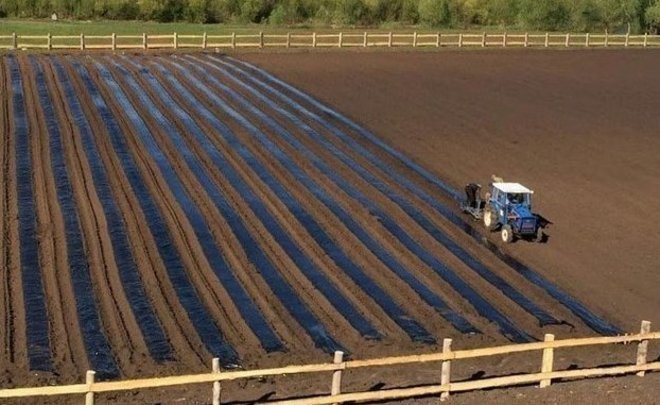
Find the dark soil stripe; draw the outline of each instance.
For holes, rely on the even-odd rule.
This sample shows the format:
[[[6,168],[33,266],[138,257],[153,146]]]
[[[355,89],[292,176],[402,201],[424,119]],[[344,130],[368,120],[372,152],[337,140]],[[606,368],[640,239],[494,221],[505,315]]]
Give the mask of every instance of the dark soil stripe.
[[[181,64],[173,63],[173,65],[182,70],[195,86],[203,92],[219,107],[233,118],[263,144],[294,177],[304,185],[346,225],[375,254],[383,260],[387,260],[391,257],[386,250],[371,238],[366,231],[325,192],[322,187],[305,174],[303,170],[264,134],[244,117],[230,107],[208,89],[185,68]],[[434,340],[427,332],[392,300],[390,296],[360,269],[332,240],[322,229],[316,221],[307,221],[308,229],[319,245],[323,247],[337,265],[341,268],[369,295],[373,298],[404,331],[415,340],[426,341]],[[448,308],[444,302],[440,301],[443,313],[449,315],[458,327],[474,329],[467,322]],[[254,106],[246,102],[240,95],[233,93],[232,97],[253,113]],[[208,77],[215,85],[226,90],[231,91],[212,77]],[[261,175],[265,168],[254,170]],[[199,71],[204,71],[198,66],[193,67]]]
[[[42,68],[35,58],[31,56],[30,61],[35,71],[36,86],[42,110],[44,114],[50,141],[51,160],[57,195],[65,226],[67,253],[79,322],[88,358],[92,368],[102,377],[111,378],[119,376],[119,372],[100,319],[94,295],[94,290],[81,230],[75,201],[72,188],[66,166],[61,136],[53,106],[53,101],[49,95]]]
[[[494,307],[484,299],[468,284],[420,245],[404,230],[371,200],[335,172],[322,160],[273,119],[253,106],[247,106],[269,127],[312,162],[318,169],[327,174],[329,178],[350,196],[369,209],[371,214],[378,217],[383,226],[405,246],[429,266],[467,300],[484,317],[498,324],[502,333],[509,338],[515,341],[529,341],[530,337],[514,325]],[[251,93],[261,101],[277,109],[284,111],[259,93],[255,91]],[[360,169],[354,162],[344,158],[344,163],[356,171]],[[340,154],[334,145],[328,143],[323,145],[333,153]],[[311,132],[311,128],[299,121],[295,124]],[[239,99],[240,95],[232,90],[227,88],[234,99]],[[219,70],[218,66],[202,61],[205,65]],[[369,180],[376,182],[375,187],[383,186],[375,178]]]
[[[178,177],[174,169],[161,149],[138,112],[130,102],[122,89],[109,72],[106,67],[96,61],[95,66],[108,87],[112,90],[127,116],[135,128],[138,135],[147,150],[160,169],[170,188],[191,224],[209,262],[218,279],[223,285],[246,322],[258,338],[266,351],[279,351],[284,350],[282,344],[244,288],[232,272],[215,242],[206,220],[188,193]],[[159,113],[151,106],[150,112],[155,118]],[[140,89],[135,89],[137,94],[141,95]]]
[[[203,304],[189,278],[163,217],[140,173],[134,161],[125,139],[125,135],[85,67],[78,62],[74,62],[74,67],[89,94],[100,117],[106,126],[110,141],[121,163],[124,172],[139,202],[157,246],[161,257],[178,298],[195,328],[201,340],[211,354],[220,358],[222,366],[228,368],[238,366],[239,359],[234,349],[227,343],[208,310]]]
[[[442,215],[468,234],[476,241],[484,245],[500,259],[532,283],[541,288],[585,322],[591,328],[600,334],[609,335],[614,335],[622,333],[620,329],[594,314],[585,306],[535,271],[518,260],[502,251],[498,246],[483,237],[481,233],[459,216],[454,213],[448,208],[434,199],[409,180],[401,183],[411,192],[421,199],[428,203]],[[462,200],[462,194],[415,163],[408,158],[385,143],[373,134],[329,107],[325,106],[314,98],[279,79],[262,69],[248,63],[230,58],[225,58],[235,63],[240,64],[259,74],[271,82],[279,85],[317,108],[324,114],[338,120],[398,160],[453,199]],[[378,161],[370,161],[374,164],[378,164]]]
[[[21,272],[26,321],[27,343],[29,364],[30,370],[53,371],[53,365],[52,354],[50,345],[48,315],[46,306],[39,259],[39,252],[36,231],[36,216],[32,174],[32,157],[30,145],[30,134],[23,91],[23,84],[20,70],[14,56],[10,55],[6,59],[11,75],[11,91],[13,103],[13,114],[14,118],[13,129],[16,145],[16,155],[18,214],[18,221],[20,241],[20,252]]]
[[[355,308],[348,300],[298,246],[280,224],[270,213],[262,201],[215,146],[194,123],[190,122],[187,126],[197,141],[201,144],[216,166],[230,182],[259,219],[271,233],[276,241],[287,253],[303,273],[312,283],[352,325],[362,335],[369,338],[379,338],[380,334]],[[189,102],[192,107],[220,133],[226,134],[231,131],[228,127],[221,122],[198,100],[168,71],[158,64],[157,66],[173,89]],[[180,113],[177,108],[177,113],[186,123],[191,119],[187,116]],[[159,83],[153,83],[161,93],[164,89]],[[287,192],[290,202],[295,202]],[[145,69],[144,74],[152,75]],[[298,209],[303,209],[298,203]],[[231,133],[229,137],[235,137]]]
[[[72,114],[71,119],[79,129],[84,150],[87,156],[94,182],[95,189],[103,207],[112,244],[114,256],[126,295],[153,358],[160,362],[173,359],[170,345],[148,299],[142,280],[139,274],[127,236],[124,222],[112,194],[105,169],[98,151],[94,142],[92,130],[85,116],[74,89],[61,63],[56,58],[50,58],[49,62],[55,66],[63,91]]]
[[[236,236],[249,259],[254,265],[277,297],[313,340],[316,346],[329,353],[343,349],[328,332],[294,290],[286,281],[247,229],[243,221],[235,211],[207,173],[199,160],[190,149],[170,120],[166,118],[154,103],[146,96],[141,87],[126,69],[113,61],[114,66],[123,74],[126,82],[171,140],[192,171],[195,175]],[[145,70],[141,70],[146,80],[159,95],[161,100],[168,108],[186,127],[191,134],[198,140],[207,140],[203,132],[192,119],[172,98],[154,77]],[[219,167],[225,174],[229,165]],[[238,188],[238,184],[232,183],[233,188]]]
[[[398,205],[425,230],[470,268],[539,320],[542,326],[562,323],[546,312],[524,295],[518,291],[455,242],[426,218],[422,212],[359,164],[345,154],[333,144],[290,112],[283,109],[250,86],[239,80],[228,72],[222,71],[240,86],[245,88],[265,103],[306,131],[313,140],[332,152],[339,159],[354,170],[365,180]],[[220,61],[223,65],[236,70],[243,76],[275,96],[294,109],[304,114],[320,124],[332,134],[346,143],[355,151],[370,161],[377,162],[377,166],[393,179],[407,187],[411,185],[411,181],[388,167],[383,161],[378,159],[365,148],[323,118],[311,112],[290,98],[265,83],[250,76],[243,71],[230,64]]]

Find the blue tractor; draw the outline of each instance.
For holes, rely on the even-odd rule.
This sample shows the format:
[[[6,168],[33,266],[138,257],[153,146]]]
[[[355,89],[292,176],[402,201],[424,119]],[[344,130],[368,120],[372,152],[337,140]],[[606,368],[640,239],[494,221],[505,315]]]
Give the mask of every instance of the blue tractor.
[[[532,240],[543,243],[547,238],[544,230],[551,222],[537,214],[532,212],[532,199],[533,191],[518,183],[512,183],[500,181],[496,181],[491,184],[490,192],[487,193],[485,201],[481,200],[480,192],[481,186],[472,182],[465,187],[467,200],[462,206],[463,211],[470,214],[477,220],[482,220],[485,227],[490,231],[499,230],[502,241],[506,243],[512,242],[517,238]]]

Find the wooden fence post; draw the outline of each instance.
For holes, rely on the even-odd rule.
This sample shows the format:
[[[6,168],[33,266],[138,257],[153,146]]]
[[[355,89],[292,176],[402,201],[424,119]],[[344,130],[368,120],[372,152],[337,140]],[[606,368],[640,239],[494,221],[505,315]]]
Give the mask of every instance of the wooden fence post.
[[[441,44],[441,34],[442,33],[438,32],[436,34],[436,47],[439,48]]]
[[[231,45],[232,49],[236,48],[236,33],[234,32],[232,32],[231,37]]]
[[[343,44],[343,33],[341,32],[339,32],[338,37],[338,47],[341,48],[342,48]]]
[[[570,45],[570,33],[566,33],[565,46],[565,47],[569,47]]]
[[[486,32],[483,32],[482,34],[482,38],[481,47],[485,47],[486,45]]]
[[[459,48],[463,46],[463,35],[464,34],[460,33],[459,32],[458,45]]]
[[[442,401],[446,400],[450,395],[449,386],[451,379],[451,360],[446,360],[442,362],[441,369],[441,386],[447,386],[447,391],[441,392],[440,400]],[[443,341],[443,353],[447,353],[451,352],[452,339],[446,338]]]
[[[416,30],[413,34],[413,47],[417,47],[417,33]]]
[[[84,33],[81,33],[80,36],[80,50],[84,50],[85,48],[85,40]]]
[[[142,37],[143,45],[143,49],[147,49],[148,47],[147,40],[148,40],[146,32],[145,34],[144,32]]]
[[[388,35],[388,47],[392,47],[393,40],[393,36],[391,30]]]
[[[313,32],[312,37],[312,47],[316,48],[317,46],[317,37],[316,32]]]
[[[504,31],[502,43],[502,47],[507,47],[507,33],[505,32]]]
[[[17,35],[14,31],[12,34],[12,46],[15,51],[17,48],[18,43],[17,39]]]
[[[647,48],[645,47],[647,47],[648,40],[647,42],[648,38],[648,33],[645,33],[644,36],[643,47]]]
[[[287,36],[286,47],[289,48],[290,48],[291,42],[291,33],[289,32],[287,32]]]
[[[113,32],[111,35],[111,46],[113,51],[115,51],[117,49],[116,38],[116,33]]]
[[[553,370],[554,348],[545,348],[543,351],[541,373],[551,373]],[[540,381],[540,388],[544,388],[551,385],[551,379],[545,379]],[[544,341],[547,342],[551,342],[555,340],[555,336],[552,334],[545,334]]]
[[[221,405],[221,386],[220,381],[213,382],[212,399],[212,405]],[[220,374],[220,363],[219,358],[212,358],[212,372]]]
[[[202,44],[202,48],[205,49],[207,48],[208,40],[207,36],[207,32],[205,32],[203,33]]]
[[[365,31],[363,35],[363,47],[365,47],[365,49],[368,45],[368,33]]]
[[[264,36],[263,31],[260,31],[259,34],[259,48],[263,48],[264,46]]]
[[[607,29],[605,33],[604,46],[607,47],[608,47],[609,43],[609,35]]]
[[[524,47],[528,47],[529,43],[529,36],[527,32],[524,35]]]
[[[648,344],[649,344],[648,340],[642,340],[638,345],[636,364],[639,365],[643,365],[647,363]],[[651,323],[650,321],[642,321],[641,326],[640,333],[645,334],[650,333]],[[644,370],[637,373],[637,376],[643,377],[645,374]]]
[[[585,40],[585,47],[587,47],[587,49],[590,45],[590,33],[586,33]]]
[[[48,50],[52,50],[52,34],[49,32],[47,35],[47,46]]]
[[[86,383],[87,392],[85,395],[85,405],[94,405],[94,393],[95,392],[91,391],[95,380],[95,371],[89,370],[86,373],[86,378],[85,385]]]
[[[341,394],[342,374],[342,370],[336,370],[333,372],[331,390],[331,395],[337,395]],[[343,363],[343,359],[344,353],[341,351],[335,351],[334,356],[334,364],[339,364]]]
[[[630,34],[631,33],[627,32],[625,38],[625,45],[623,46],[628,47],[629,45],[629,38]]]
[[[546,48],[549,47],[549,34],[547,31],[545,34],[545,43],[544,45]]]
[[[173,35],[173,47],[174,49],[178,49],[178,36],[177,32],[174,32]]]

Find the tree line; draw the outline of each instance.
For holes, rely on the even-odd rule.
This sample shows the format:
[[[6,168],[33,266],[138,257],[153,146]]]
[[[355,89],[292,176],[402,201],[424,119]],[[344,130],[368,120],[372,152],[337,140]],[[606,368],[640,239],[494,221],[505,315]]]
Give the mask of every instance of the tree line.
[[[163,22],[183,21],[197,23],[257,23],[283,25],[375,26],[385,24],[418,25],[437,28],[465,28],[477,26],[495,26],[503,28],[538,30],[555,30],[627,32],[657,32],[660,27],[660,0],[3,0],[0,4],[0,17],[15,17],[44,18],[56,12],[59,18],[84,19],[145,20]]]

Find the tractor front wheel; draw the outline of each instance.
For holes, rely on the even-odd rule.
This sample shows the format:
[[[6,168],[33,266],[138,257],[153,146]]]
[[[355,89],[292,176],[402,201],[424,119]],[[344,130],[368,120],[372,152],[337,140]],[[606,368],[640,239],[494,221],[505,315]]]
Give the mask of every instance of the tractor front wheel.
[[[507,224],[502,227],[501,232],[501,238],[504,243],[510,243],[513,241],[514,237],[513,231],[511,226]]]
[[[489,231],[493,231],[495,230],[497,226],[497,222],[495,213],[488,206],[484,211],[483,217],[483,221],[484,225]]]

